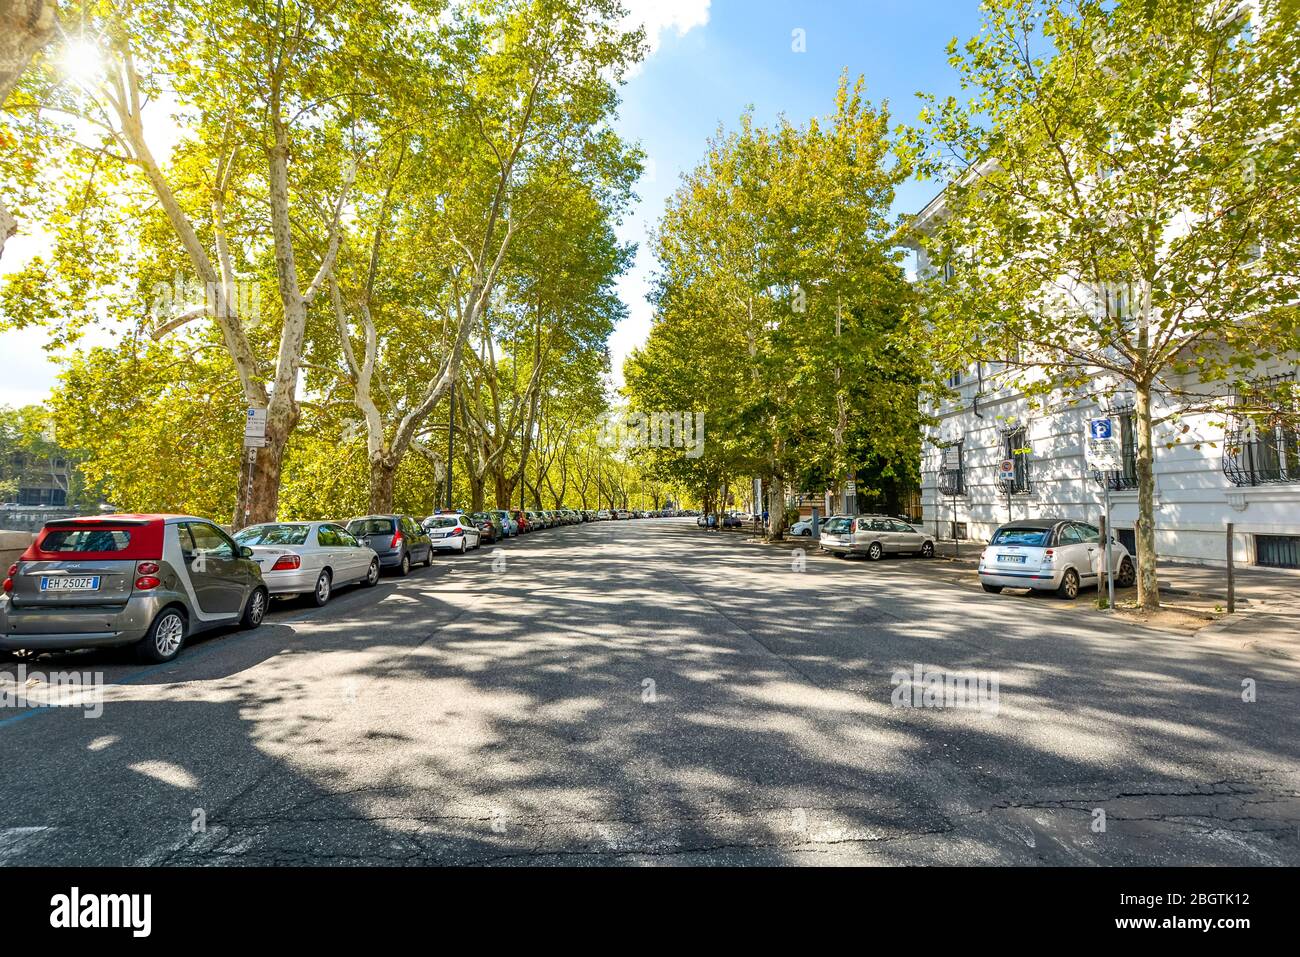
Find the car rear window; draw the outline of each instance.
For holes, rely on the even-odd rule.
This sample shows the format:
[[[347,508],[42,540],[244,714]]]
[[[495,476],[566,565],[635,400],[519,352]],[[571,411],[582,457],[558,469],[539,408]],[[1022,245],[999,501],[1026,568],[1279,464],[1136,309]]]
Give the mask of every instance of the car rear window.
[[[278,524],[269,524],[245,528],[234,536],[236,542],[242,545],[253,546],[265,545],[270,546],[305,545],[310,530],[309,526]]]
[[[347,530],[355,536],[361,536],[391,534],[394,530],[393,519],[363,519],[350,522],[347,526]]]
[[[846,531],[850,529],[851,520],[846,518],[834,518],[827,521],[822,528],[829,532],[837,532]]]
[[[39,550],[46,552],[73,553],[107,553],[125,551],[130,546],[132,532],[127,529],[96,529],[61,529],[48,531],[38,545]]]
[[[426,521],[426,527],[435,528],[444,528],[453,527],[459,523],[455,517],[451,516],[439,516],[431,518]]]
[[[1016,545],[1034,547],[1042,547],[1047,544],[1050,533],[1050,529],[1014,528],[1004,528],[998,530],[993,537],[991,544],[996,545]]]

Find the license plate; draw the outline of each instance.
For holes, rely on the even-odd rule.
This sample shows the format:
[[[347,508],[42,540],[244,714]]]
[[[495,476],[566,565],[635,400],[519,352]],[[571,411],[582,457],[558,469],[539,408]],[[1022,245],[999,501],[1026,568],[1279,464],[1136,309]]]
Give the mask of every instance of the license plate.
[[[1024,564],[1026,560],[1026,556],[1022,555],[1002,554],[998,554],[998,561],[1002,563]]]
[[[50,577],[42,576],[40,586],[41,592],[54,591],[94,591],[99,589],[100,583],[100,576],[68,577]]]

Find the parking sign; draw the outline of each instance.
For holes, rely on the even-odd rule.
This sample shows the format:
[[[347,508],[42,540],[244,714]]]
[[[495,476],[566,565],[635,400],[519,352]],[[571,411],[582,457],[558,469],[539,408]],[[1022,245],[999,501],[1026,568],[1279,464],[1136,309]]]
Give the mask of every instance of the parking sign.
[[[1115,437],[1112,418],[1090,418],[1085,443],[1085,457],[1088,468],[1095,472],[1123,471],[1123,456],[1119,440]]]

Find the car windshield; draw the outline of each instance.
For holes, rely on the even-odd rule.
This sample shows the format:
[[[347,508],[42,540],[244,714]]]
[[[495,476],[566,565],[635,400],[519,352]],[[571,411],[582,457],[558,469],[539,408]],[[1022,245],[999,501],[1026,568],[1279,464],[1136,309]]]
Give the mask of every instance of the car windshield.
[[[426,520],[425,525],[428,528],[448,528],[456,526],[458,522],[455,516],[436,516]]]
[[[274,524],[252,526],[243,529],[234,536],[236,542],[242,545],[253,546],[265,545],[270,546],[304,545],[306,541],[311,527],[303,525]]]
[[[1046,545],[1050,534],[1050,529],[1018,528],[1001,528],[994,534],[991,545],[1015,545],[1035,547],[1042,547]]]
[[[46,552],[85,552],[89,553],[122,551],[128,547],[131,535],[130,531],[123,529],[77,529],[48,531],[39,545],[40,550]]]
[[[376,519],[359,519],[348,523],[347,530],[353,535],[359,537],[374,535],[392,534],[394,528],[392,519],[374,518]]]

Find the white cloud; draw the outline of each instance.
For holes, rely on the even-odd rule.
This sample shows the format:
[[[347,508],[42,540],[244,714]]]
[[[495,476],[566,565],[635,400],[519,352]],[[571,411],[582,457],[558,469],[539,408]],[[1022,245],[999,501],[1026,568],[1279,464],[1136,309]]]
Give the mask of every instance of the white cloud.
[[[695,28],[708,25],[711,0],[623,0],[628,12],[625,21],[630,27],[643,26],[645,30],[649,56],[653,56],[660,47],[663,34],[672,29],[680,38]]]

